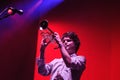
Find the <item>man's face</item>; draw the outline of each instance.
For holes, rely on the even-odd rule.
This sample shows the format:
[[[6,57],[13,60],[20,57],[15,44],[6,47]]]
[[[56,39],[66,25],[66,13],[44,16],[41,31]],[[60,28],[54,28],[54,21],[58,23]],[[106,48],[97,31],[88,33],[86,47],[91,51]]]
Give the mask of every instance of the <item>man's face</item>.
[[[68,37],[64,37],[62,41],[64,45],[66,50],[67,50],[69,54],[71,54],[75,53],[75,44],[73,40]]]

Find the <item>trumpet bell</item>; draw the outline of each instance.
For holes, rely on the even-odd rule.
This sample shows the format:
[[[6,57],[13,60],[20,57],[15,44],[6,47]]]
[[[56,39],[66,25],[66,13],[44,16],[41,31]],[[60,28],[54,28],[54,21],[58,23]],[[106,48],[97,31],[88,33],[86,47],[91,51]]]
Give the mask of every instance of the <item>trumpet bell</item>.
[[[40,30],[43,30],[47,28],[48,26],[48,22],[49,21],[45,20],[41,22],[40,25]]]

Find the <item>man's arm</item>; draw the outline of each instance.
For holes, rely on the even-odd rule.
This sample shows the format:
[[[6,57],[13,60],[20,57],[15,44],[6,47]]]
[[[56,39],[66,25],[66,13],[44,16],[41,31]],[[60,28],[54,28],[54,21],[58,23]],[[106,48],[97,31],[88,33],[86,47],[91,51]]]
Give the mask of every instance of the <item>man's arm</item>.
[[[64,61],[67,67],[69,67],[71,63],[71,58],[69,54],[65,48],[60,38],[59,34],[55,32],[54,35],[55,35],[55,39],[60,48],[61,54]]]
[[[67,67],[69,67],[71,63],[71,58],[69,54],[63,45],[63,43],[61,42],[59,42],[60,46],[60,49],[62,57]]]
[[[38,66],[38,72],[41,74],[45,76],[45,75],[49,75],[51,70],[49,69],[51,69],[50,65],[46,65],[45,63],[45,59],[44,56],[45,50],[47,46],[50,42],[46,43],[45,39],[44,38],[41,42],[40,54],[40,58],[37,62]]]

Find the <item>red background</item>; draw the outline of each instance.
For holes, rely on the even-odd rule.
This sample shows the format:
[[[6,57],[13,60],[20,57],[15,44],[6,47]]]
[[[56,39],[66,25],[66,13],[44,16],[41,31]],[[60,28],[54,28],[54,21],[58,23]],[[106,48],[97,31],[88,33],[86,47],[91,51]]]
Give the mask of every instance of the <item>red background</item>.
[[[20,22],[15,23],[8,26],[14,26],[14,27],[7,29],[5,29],[1,30],[0,39],[0,80],[49,80],[49,76],[47,77],[42,76],[37,73],[37,67],[35,63],[35,59],[39,56],[40,41],[41,39],[38,25],[40,21],[44,19],[48,19],[49,23],[49,27],[54,31],[59,33],[61,36],[64,32],[69,31],[73,31],[77,33],[78,34],[81,41],[81,46],[79,50],[78,54],[86,56],[87,61],[86,68],[86,69],[83,74],[81,80],[119,80],[119,74],[120,68],[119,70],[120,65],[119,58],[120,54],[119,47],[119,40],[120,42],[119,35],[120,19],[119,4],[118,2],[102,1],[93,2],[91,1],[83,1],[75,0],[74,2],[71,0],[65,0],[67,1],[63,3],[50,11],[41,18],[37,19],[29,18],[29,20],[25,22],[23,22],[22,29],[19,25],[18,27],[20,27],[16,29],[16,25],[20,24]],[[45,56],[46,56],[46,62],[48,62],[55,58],[60,56],[59,50],[55,50],[53,49],[56,45],[51,43],[47,49]],[[5,25],[0,25],[0,27],[5,27]],[[2,23],[6,21],[6,20],[2,21],[0,22]]]

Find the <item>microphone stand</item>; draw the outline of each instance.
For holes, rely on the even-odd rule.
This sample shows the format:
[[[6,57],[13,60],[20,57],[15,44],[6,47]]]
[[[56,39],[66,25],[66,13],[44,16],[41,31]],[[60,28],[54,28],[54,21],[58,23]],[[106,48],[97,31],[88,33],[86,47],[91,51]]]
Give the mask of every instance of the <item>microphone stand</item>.
[[[10,16],[10,14],[7,14],[2,17],[0,17],[0,21],[1,20]]]
[[[10,14],[7,14],[8,13],[4,14],[8,10],[8,8],[6,8],[0,13],[0,20],[4,19],[4,18],[6,18],[10,16]],[[2,15],[3,15],[3,16]],[[2,17],[1,16],[2,16]]]

